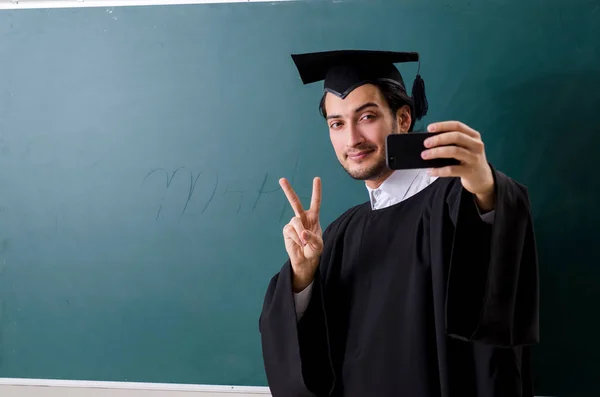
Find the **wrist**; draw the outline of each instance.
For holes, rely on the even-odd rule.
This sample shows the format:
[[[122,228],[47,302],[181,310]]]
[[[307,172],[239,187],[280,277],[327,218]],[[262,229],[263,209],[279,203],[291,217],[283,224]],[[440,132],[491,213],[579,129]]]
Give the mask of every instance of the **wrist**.
[[[314,280],[314,271],[310,272],[298,272],[294,271],[293,274],[292,285],[292,289],[294,293],[298,293],[302,291],[310,285]]]
[[[308,278],[304,278],[294,277],[293,280],[292,285],[292,289],[294,293],[298,293],[303,291],[305,289],[313,282],[314,278],[315,277]]]
[[[495,195],[493,190],[489,193],[477,194],[475,196],[475,200],[477,205],[482,213],[493,211],[495,207]]]
[[[485,179],[485,185],[479,191],[479,193],[475,194],[475,200],[477,205],[481,213],[489,212],[495,209],[495,190],[496,188],[494,178],[491,167],[488,163],[486,170],[487,172],[487,176]]]

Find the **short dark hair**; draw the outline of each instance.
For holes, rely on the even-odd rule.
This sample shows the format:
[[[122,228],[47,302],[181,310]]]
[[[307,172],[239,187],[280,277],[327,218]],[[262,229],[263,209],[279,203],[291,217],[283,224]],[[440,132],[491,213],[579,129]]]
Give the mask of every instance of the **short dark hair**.
[[[415,121],[413,111],[414,105],[406,100],[407,95],[402,86],[401,86],[396,83],[388,81],[378,81],[371,83],[377,87],[378,87],[388,107],[393,118],[395,118],[398,110],[402,107],[406,105],[410,106],[411,111],[412,125],[410,129],[412,132],[412,126],[414,126]],[[326,93],[324,93],[319,104],[319,110],[321,115],[325,118],[328,116],[325,108],[325,103]]]

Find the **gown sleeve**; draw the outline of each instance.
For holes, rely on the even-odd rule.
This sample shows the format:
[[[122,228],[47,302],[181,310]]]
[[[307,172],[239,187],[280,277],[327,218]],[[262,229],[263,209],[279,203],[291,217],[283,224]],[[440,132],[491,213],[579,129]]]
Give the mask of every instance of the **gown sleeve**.
[[[273,397],[310,397],[327,396],[334,385],[334,376],[331,364],[327,327],[322,290],[321,272],[322,262],[316,273],[308,306],[298,321],[297,318],[292,289],[292,269],[289,259],[277,274],[272,278],[268,287],[259,321],[264,365],[268,383]]]
[[[476,341],[495,346],[510,347],[535,344],[539,341],[539,269],[529,196],[526,188],[492,167],[495,183],[495,210],[493,223],[482,221],[472,194],[465,190],[458,179],[447,198],[447,206],[454,229],[446,293],[446,331],[448,335],[462,340]]]

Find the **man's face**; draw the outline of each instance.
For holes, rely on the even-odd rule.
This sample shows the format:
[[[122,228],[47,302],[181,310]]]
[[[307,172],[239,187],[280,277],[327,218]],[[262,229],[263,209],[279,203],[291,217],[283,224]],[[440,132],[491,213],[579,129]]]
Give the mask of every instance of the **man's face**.
[[[385,159],[385,142],[387,134],[407,131],[410,124],[410,116],[407,107],[400,110],[397,115],[393,117],[386,102],[379,89],[375,85],[367,84],[354,89],[344,100],[328,93],[325,99],[325,106],[331,141],[339,161],[353,179],[372,181],[384,180],[391,172],[387,167]]]

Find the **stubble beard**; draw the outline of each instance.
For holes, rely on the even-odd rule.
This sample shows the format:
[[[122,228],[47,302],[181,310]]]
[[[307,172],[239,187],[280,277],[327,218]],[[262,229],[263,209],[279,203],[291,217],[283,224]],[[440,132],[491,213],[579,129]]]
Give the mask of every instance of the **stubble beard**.
[[[342,166],[351,178],[362,181],[379,179],[390,171],[387,165],[384,153],[378,153],[374,164],[367,168],[361,167],[357,167],[358,169],[351,170],[348,158],[346,156],[347,163],[340,162]],[[395,118],[392,127],[392,134],[397,133],[397,124]],[[369,146],[370,147],[358,148],[363,150],[378,149],[377,147]]]
[[[359,165],[354,169],[351,169],[349,164],[346,163],[343,167],[350,177],[356,180],[362,180],[360,181],[378,179],[387,173],[389,170],[386,163],[385,158],[382,154],[378,154],[378,156],[375,160],[375,163],[367,167],[363,167]]]

